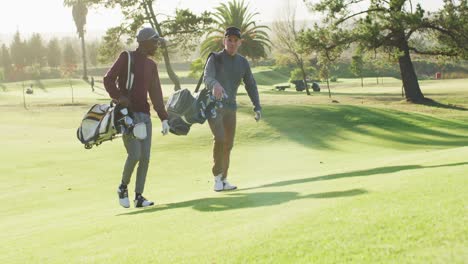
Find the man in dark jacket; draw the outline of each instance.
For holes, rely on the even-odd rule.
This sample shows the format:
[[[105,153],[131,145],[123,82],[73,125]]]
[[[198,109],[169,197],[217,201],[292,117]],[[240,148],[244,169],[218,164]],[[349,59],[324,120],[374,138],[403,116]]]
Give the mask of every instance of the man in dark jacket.
[[[236,125],[236,111],[237,107],[236,100],[237,91],[241,81],[243,81],[248,94],[254,106],[255,118],[258,122],[261,117],[261,108],[257,86],[252,74],[250,66],[246,58],[238,54],[237,51],[241,44],[241,33],[239,29],[235,27],[230,27],[225,30],[224,45],[224,50],[209,58],[204,71],[204,80],[207,87],[212,90],[213,95],[219,100],[223,100],[224,107],[217,110],[216,118],[208,120],[214,139],[213,155],[214,163],[212,171],[214,177],[214,191],[233,190],[237,187],[228,183],[227,178],[230,160],[230,153],[233,147]]]
[[[169,127],[167,119],[168,115],[164,106],[163,97],[156,63],[148,57],[154,55],[160,41],[164,41],[153,28],[144,28],[137,34],[138,48],[133,53],[132,51],[134,64],[134,79],[131,91],[127,91],[126,86],[127,81],[128,57],[127,52],[122,52],[114,64],[109,70],[104,77],[104,85],[111,98],[118,102],[121,105],[127,107],[133,115],[133,119],[135,123],[145,122],[147,131],[147,137],[143,140],[138,139],[128,134],[123,134],[123,141],[128,154],[122,175],[122,180],[118,190],[119,201],[120,205],[126,208],[130,207],[127,185],[129,184],[133,170],[138,162],[138,165],[135,188],[135,207],[145,207],[155,204],[142,196],[149,164],[151,146],[152,130],[152,125],[150,115],[150,106],[147,100],[148,94],[162,124],[162,132],[164,135],[168,133]]]

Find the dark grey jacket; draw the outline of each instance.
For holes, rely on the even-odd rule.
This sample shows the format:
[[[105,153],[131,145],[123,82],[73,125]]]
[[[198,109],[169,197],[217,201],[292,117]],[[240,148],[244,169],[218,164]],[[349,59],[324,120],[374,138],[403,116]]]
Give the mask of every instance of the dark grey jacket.
[[[233,109],[237,109],[236,97],[238,88],[242,81],[244,82],[246,90],[254,106],[254,111],[261,110],[257,85],[251,71],[250,66],[246,58],[238,54],[231,56],[224,50],[214,56],[210,56],[207,62],[207,64],[204,70],[204,81],[208,89],[212,89],[217,82],[223,87],[228,97],[228,98],[224,100],[226,107]]]

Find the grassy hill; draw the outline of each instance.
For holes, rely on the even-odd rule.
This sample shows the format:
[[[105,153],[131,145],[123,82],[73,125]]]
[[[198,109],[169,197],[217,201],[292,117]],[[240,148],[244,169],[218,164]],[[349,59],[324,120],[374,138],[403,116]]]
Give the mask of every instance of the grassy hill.
[[[4,188],[0,195],[0,235],[0,261],[7,263],[393,263],[465,263],[468,258],[468,177],[468,115],[468,92],[465,80],[421,81],[424,94],[440,103],[432,106],[408,104],[402,100],[400,81],[389,78],[379,85],[367,78],[365,88],[360,88],[360,80],[340,80],[331,86],[332,98],[324,91],[308,97],[291,89],[279,92],[270,85],[282,81],[284,76],[274,77],[277,73],[259,70],[257,74],[265,119],[258,123],[254,122],[249,99],[240,87],[237,133],[230,172],[231,182],[240,186],[238,191],[218,193],[212,192],[213,180],[210,173],[212,140],[208,125],[194,125],[188,137],[161,136],[159,121],[153,112],[153,148],[145,195],[156,202],[156,206],[142,210],[120,208],[116,193],[126,153],[120,138],[86,151],[74,135],[83,115],[93,103],[109,101],[100,86],[94,93],[84,81],[72,80],[74,103],[71,103],[71,88],[68,81],[57,80],[43,81],[43,87],[25,97],[28,110],[24,109],[21,83],[4,84],[0,90],[0,115],[2,144],[0,174]],[[166,96],[171,92],[171,85],[163,85]]]

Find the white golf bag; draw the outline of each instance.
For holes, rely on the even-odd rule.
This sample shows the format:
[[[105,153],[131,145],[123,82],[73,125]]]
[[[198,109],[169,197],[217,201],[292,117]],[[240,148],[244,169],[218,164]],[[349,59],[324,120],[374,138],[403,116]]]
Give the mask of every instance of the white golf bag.
[[[139,123],[135,124],[129,114],[127,108],[122,108],[111,103],[109,104],[97,104],[91,107],[89,111],[85,115],[80,126],[77,130],[77,138],[84,144],[86,149],[91,149],[94,145],[99,146],[102,142],[111,140],[123,134],[130,134],[136,138],[141,140],[145,139],[147,135],[145,123]]]
[[[131,134],[136,138],[142,140],[146,138],[147,134],[145,123],[134,124],[132,117],[127,108],[119,105],[115,105],[112,101],[108,104],[96,104],[90,108],[83,118],[80,126],[77,131],[77,136],[80,142],[84,144],[86,149],[91,149],[95,145],[100,145],[102,142],[112,140],[120,134]],[[128,55],[127,80],[126,88],[129,94],[133,87],[134,73],[133,74],[134,62],[131,52],[126,51]]]

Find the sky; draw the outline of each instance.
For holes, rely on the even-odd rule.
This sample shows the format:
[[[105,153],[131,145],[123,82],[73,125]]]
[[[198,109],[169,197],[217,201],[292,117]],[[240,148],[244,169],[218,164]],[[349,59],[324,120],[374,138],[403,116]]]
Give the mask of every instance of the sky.
[[[71,13],[71,8],[63,7],[63,0],[0,0],[0,35],[10,35],[19,30],[22,35],[28,36],[34,32],[39,33],[49,33],[74,34],[76,30]],[[305,5],[302,0],[245,0],[249,5],[251,11],[260,13],[256,18],[260,22],[272,22],[278,17],[288,1],[296,5],[296,18],[299,20],[307,20],[312,18]],[[198,14],[205,10],[212,11],[214,7],[227,0],[157,0],[156,7],[159,13],[170,14],[174,12],[175,8],[187,8]],[[87,32],[103,32],[108,28],[118,25],[122,17],[119,10],[112,10],[101,8],[89,10],[87,18]],[[419,2],[423,2],[423,6],[429,10],[436,10],[442,6],[442,0],[419,0]],[[316,2],[319,0],[312,0]]]

